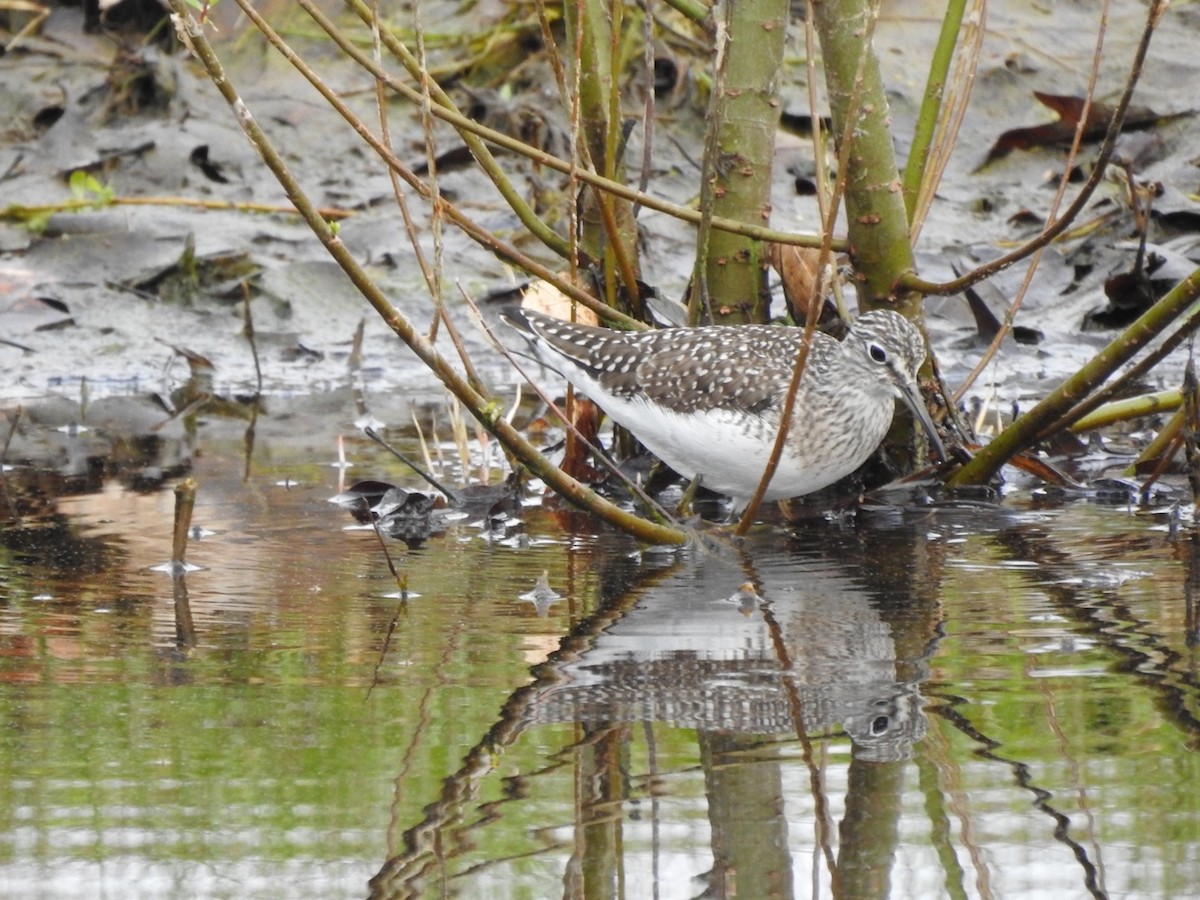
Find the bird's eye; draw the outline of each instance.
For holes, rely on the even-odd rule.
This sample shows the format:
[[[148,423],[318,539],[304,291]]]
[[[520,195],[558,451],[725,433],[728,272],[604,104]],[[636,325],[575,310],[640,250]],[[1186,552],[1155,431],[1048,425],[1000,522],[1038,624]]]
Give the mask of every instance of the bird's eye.
[[[888,362],[888,355],[887,351],[884,347],[877,343],[871,342],[867,347],[868,354],[873,361],[882,364]]]

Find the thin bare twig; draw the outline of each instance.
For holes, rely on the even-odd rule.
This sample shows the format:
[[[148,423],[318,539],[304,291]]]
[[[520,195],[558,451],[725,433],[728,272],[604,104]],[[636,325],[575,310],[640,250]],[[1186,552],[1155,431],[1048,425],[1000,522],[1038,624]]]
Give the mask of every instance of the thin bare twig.
[[[389,166],[388,173],[394,196],[402,217],[407,235],[430,296],[440,305],[441,294],[439,277],[440,267],[430,265],[419,239],[416,224],[411,215],[403,185],[397,171]],[[386,100],[385,85],[381,80],[375,79],[376,104],[380,125],[380,138],[385,145],[392,146]],[[378,13],[378,0],[373,0],[371,29],[376,60],[382,65],[382,47]],[[436,315],[431,329],[430,340],[435,340]],[[430,188],[436,197],[436,182]]]

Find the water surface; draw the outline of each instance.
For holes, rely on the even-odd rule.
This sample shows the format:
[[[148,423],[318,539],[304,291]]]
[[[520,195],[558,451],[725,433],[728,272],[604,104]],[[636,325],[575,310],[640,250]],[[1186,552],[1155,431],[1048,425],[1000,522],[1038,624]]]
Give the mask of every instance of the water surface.
[[[658,553],[548,504],[527,507],[522,530],[494,535],[468,517],[414,549],[389,541],[403,584],[392,577],[376,536],[327,500],[356,477],[419,483],[360,439],[349,441],[350,472],[325,464],[336,451],[314,437],[314,446],[258,444],[247,467],[243,442],[210,440],[191,462],[199,487],[195,522],[210,533],[190,545],[184,584],[153,568],[169,557],[173,493],[101,473],[65,492],[47,485],[40,504],[0,531],[0,883],[9,897],[808,897],[1180,897],[1200,883],[1200,819],[1194,589],[1198,581],[1196,540],[1170,532],[1165,514],[1079,501],[1058,505],[1017,494],[998,507],[867,508],[854,519],[759,531],[744,546]],[[533,592],[543,571],[553,595]]]

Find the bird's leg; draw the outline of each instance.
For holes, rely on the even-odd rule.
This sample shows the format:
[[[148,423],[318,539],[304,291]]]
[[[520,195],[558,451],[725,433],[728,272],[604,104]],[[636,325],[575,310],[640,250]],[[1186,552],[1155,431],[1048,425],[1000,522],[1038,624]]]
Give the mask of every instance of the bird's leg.
[[[677,514],[681,519],[686,520],[691,518],[693,514],[692,506],[697,492],[701,486],[703,479],[703,474],[697,474],[688,485],[683,494],[677,508]]]

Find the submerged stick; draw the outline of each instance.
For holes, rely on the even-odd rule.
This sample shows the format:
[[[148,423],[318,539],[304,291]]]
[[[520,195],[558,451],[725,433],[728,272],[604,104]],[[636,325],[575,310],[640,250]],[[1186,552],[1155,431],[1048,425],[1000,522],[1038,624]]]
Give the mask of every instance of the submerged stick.
[[[172,555],[172,565],[173,575],[177,576],[183,573],[186,552],[193,514],[197,484],[194,478],[187,478],[175,487],[175,510]]]

